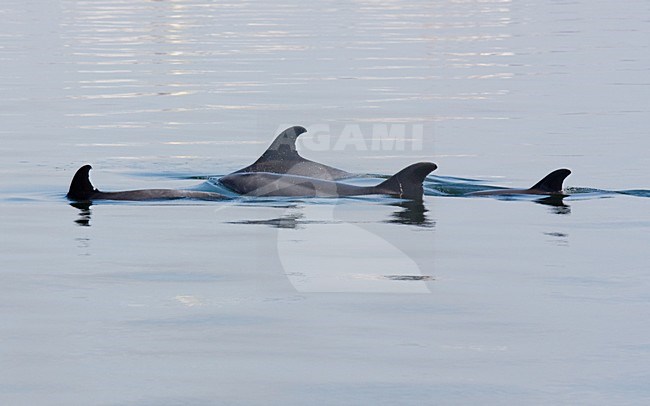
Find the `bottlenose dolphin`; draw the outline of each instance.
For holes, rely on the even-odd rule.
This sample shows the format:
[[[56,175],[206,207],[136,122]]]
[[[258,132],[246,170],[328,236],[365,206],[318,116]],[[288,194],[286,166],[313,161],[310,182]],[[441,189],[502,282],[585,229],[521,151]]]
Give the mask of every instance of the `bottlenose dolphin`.
[[[279,134],[263,154],[252,164],[231,174],[241,173],[260,172],[295,175],[328,180],[336,180],[356,176],[354,174],[329,166],[306,159],[299,155],[296,148],[296,141],[299,136],[307,131],[304,127],[298,126],[294,126],[285,130]]]
[[[563,195],[563,191],[562,191],[564,179],[572,173],[569,169],[557,169],[547,175],[541,180],[533,186],[527,189],[503,189],[479,191],[468,193],[465,196],[482,196],[505,195],[525,194],[530,195]]]
[[[375,186],[366,187],[352,185],[344,183],[290,174],[281,174],[264,172],[234,173],[220,178],[219,182],[226,187],[237,193],[248,196],[277,196],[300,197],[332,197],[383,194],[409,199],[422,199],[423,191],[422,183],[428,174],[438,167],[433,163],[421,162],[406,167],[385,181]]]
[[[168,189],[151,189],[135,190],[112,192],[102,192],[95,188],[90,181],[89,177],[90,165],[83,165],[75,174],[72,180],[68,193],[66,197],[71,200],[76,201],[111,200],[134,201],[159,200],[166,200],[186,198],[205,200],[220,200],[227,199],[227,197],[217,193],[199,191]]]

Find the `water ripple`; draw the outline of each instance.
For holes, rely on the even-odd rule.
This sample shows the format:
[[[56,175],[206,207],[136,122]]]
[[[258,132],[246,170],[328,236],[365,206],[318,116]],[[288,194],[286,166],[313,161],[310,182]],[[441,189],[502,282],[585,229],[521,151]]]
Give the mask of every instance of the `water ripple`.
[[[294,4],[205,3],[193,0],[168,2],[103,0],[76,2],[64,10],[61,24],[71,72],[77,79],[67,83],[67,98],[78,103],[66,116],[75,117],[78,129],[147,128],[168,128],[168,112],[182,116],[200,111],[227,111],[235,118],[251,112],[323,108],[319,100],[305,104],[305,98],[293,95],[322,92],[328,81],[354,80],[359,83],[340,87],[339,103],[329,107],[356,110],[363,117],[380,106],[408,101],[423,106],[416,112],[418,121],[429,121],[427,101],[466,100],[479,101],[503,98],[505,89],[486,89],[486,93],[443,92],[433,95],[428,90],[434,83],[460,79],[498,81],[514,77],[507,60],[515,54],[504,45],[511,37],[506,28],[511,22],[509,1],[494,0],[471,4],[460,3],[444,6],[433,4],[410,4],[394,0],[381,5],[371,1],[355,2],[356,13],[347,13],[338,3]],[[460,119],[490,119],[495,117],[487,114]],[[188,119],[174,118],[174,122],[195,122]],[[369,97],[364,97],[361,88],[369,89]],[[251,104],[250,95],[261,99]],[[149,114],[134,120],[143,112]]]

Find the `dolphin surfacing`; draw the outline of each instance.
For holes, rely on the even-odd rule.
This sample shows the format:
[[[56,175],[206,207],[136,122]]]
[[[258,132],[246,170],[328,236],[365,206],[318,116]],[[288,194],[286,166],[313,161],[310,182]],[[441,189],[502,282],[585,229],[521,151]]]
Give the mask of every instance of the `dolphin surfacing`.
[[[421,200],[423,195],[423,188],[422,184],[427,175],[437,168],[436,164],[428,162],[421,162],[406,167],[385,181],[375,186],[368,187],[352,185],[345,183],[297,175],[262,172],[234,173],[220,178],[219,182],[230,190],[245,196],[323,197],[337,197],[382,194],[408,199]]]
[[[89,177],[90,165],[83,165],[75,174],[73,178],[68,192],[66,196],[69,200],[78,201],[111,200],[130,201],[167,200],[187,198],[202,200],[221,200],[228,198],[218,193],[198,191],[169,189],[147,189],[111,192],[102,192],[95,188],[90,181]]]
[[[261,172],[302,176],[320,179],[332,180],[336,180],[353,177],[354,174],[329,166],[303,158],[297,151],[296,146],[296,141],[299,136],[307,131],[304,127],[298,126],[293,126],[280,133],[266,150],[254,163],[231,174],[242,173]]]
[[[570,175],[572,171],[562,168],[564,169],[558,169],[550,173],[533,186],[527,189],[511,189],[489,190],[479,191],[468,193],[464,196],[484,196],[507,195],[525,194],[530,195],[563,195],[563,180]]]

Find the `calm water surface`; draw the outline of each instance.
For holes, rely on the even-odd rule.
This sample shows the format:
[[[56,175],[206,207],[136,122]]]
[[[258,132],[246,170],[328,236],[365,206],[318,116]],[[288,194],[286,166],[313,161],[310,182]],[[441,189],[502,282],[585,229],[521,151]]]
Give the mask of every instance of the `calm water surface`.
[[[0,6],[0,120],[0,275],[2,282],[0,403],[49,405],[376,404],[646,404],[650,399],[650,349],[649,204],[650,9],[645,1],[597,2],[426,1],[280,2],[5,0]],[[309,128],[297,145],[303,156],[357,173],[387,176],[415,161],[435,161],[440,168],[426,180],[423,204],[388,198],[238,200],[223,202],[104,203],[75,208],[63,197],[76,168],[93,163],[92,181],[101,189],[211,187],[206,181],[254,162],[278,132],[292,124]],[[462,193],[490,186],[527,187],[560,166],[573,169],[565,184],[572,195],[560,202],[462,197]]]

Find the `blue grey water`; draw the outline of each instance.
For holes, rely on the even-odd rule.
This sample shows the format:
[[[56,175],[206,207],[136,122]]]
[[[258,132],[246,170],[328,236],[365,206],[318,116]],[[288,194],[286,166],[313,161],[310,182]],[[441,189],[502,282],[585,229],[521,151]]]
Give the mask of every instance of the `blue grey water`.
[[[432,404],[647,404],[650,400],[650,199],[650,134],[650,8],[646,1],[472,1],[280,1],[4,0],[0,6],[0,242],[0,403],[4,405],[287,405]],[[209,187],[211,179],[252,163],[280,130],[292,125],[307,127],[297,147],[305,157],[356,173],[386,176],[415,161],[434,161],[440,167],[427,181],[423,205],[383,197],[336,199],[251,199],[217,202],[110,203],[74,208],[64,197],[75,169],[91,162],[93,182],[101,189]],[[527,187],[555,168],[573,170],[565,184],[572,195],[562,202],[460,197],[461,192],[485,186]]]

